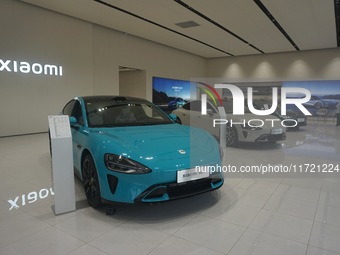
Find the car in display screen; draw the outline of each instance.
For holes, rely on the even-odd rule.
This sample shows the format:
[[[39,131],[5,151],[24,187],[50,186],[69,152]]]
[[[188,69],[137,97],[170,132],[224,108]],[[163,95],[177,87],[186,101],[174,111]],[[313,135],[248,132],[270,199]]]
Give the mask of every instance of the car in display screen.
[[[150,203],[167,201],[190,196],[217,189],[223,185],[223,176],[221,172],[201,172],[195,167],[207,165],[221,165],[223,151],[214,138],[206,131],[177,124],[173,119],[147,100],[132,97],[112,96],[89,96],[85,97],[77,97],[67,103],[61,114],[69,115],[72,135],[74,167],[76,173],[82,180],[88,202],[92,207],[97,207],[104,203]]]
[[[175,99],[169,102],[168,104],[168,108],[171,110],[173,110],[183,106],[186,102],[181,98],[175,98]]]
[[[302,105],[309,107],[313,107],[317,109],[326,108],[331,109],[335,109],[338,102],[339,104],[340,100],[334,99],[330,99],[324,98],[321,96],[312,95],[310,100]]]
[[[245,115],[232,115],[233,109],[233,103],[230,101],[223,101],[223,106],[227,115],[228,122],[226,125],[226,146],[234,146],[241,142],[274,142],[286,139],[286,127],[281,125],[281,120],[272,115],[266,116],[260,116],[253,114],[245,107]],[[207,101],[207,114],[203,116],[201,112],[202,108],[202,104],[201,100],[194,100],[171,112],[178,117],[177,121],[182,124],[202,128],[208,131],[218,139],[220,132],[220,125],[214,125],[214,120],[221,118],[218,110],[211,101]],[[273,120],[275,121],[266,121],[269,119]]]

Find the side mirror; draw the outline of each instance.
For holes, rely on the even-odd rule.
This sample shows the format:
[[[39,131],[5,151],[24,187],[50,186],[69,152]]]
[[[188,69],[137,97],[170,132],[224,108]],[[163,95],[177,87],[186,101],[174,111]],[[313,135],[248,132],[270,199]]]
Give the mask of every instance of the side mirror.
[[[213,114],[213,110],[211,109],[207,109],[207,115],[208,113],[211,117]]]
[[[169,114],[170,119],[174,121],[175,123],[177,119],[177,116],[176,115],[171,113],[172,114]]]
[[[71,116],[69,118],[70,124],[71,126],[76,124],[77,123],[77,119],[75,117]]]
[[[169,114],[169,116],[171,119],[172,120],[176,123],[178,124],[182,124],[181,120],[174,114]]]

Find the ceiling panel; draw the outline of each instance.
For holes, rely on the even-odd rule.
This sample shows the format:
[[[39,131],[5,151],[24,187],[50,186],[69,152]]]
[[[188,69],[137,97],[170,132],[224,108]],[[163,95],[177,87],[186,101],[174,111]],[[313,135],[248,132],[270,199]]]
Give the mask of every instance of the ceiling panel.
[[[334,0],[288,0],[282,1],[262,0],[262,1],[301,50],[317,49],[324,48],[331,48],[337,46],[336,39],[336,34],[334,6]]]
[[[132,5],[132,1],[124,1],[106,0],[109,2],[120,8],[130,11],[142,17],[146,17],[151,20],[159,24],[161,24],[178,32],[182,33],[225,51],[229,52],[233,55],[246,55],[259,53],[248,45],[232,36],[229,34],[181,6],[174,1],[164,0],[157,0],[157,11],[153,11],[156,0],[143,0],[143,9],[139,4]],[[185,21],[193,21],[199,24],[200,26],[189,28],[180,28],[174,24]]]
[[[294,51],[294,48],[268,19],[252,0],[215,0],[211,1],[199,0],[183,0],[196,9],[215,20],[217,22],[238,35],[258,48],[266,53],[290,51]]]
[[[296,51],[290,43],[261,10],[253,0],[182,0],[182,5],[173,0],[102,0],[109,5],[102,4],[92,0],[21,0],[26,2],[104,26],[201,56],[207,58],[231,56],[226,53],[236,56],[241,55],[262,54],[257,50],[243,41],[247,41],[265,53]],[[336,39],[334,7],[334,0],[286,0],[282,1],[260,0],[273,15],[289,35],[302,50],[332,48],[336,47]],[[242,38],[237,38],[217,26],[212,22],[184,7],[185,4]],[[174,24],[186,21],[194,21],[201,26],[189,28],[180,28]],[[114,9],[112,6],[122,9],[120,10]]]

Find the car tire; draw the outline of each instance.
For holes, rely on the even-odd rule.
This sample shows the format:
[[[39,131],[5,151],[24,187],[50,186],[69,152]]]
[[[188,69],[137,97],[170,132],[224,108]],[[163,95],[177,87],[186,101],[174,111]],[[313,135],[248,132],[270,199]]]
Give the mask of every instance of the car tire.
[[[316,109],[320,109],[322,107],[322,103],[318,102],[315,104]]]
[[[82,176],[85,193],[88,203],[88,204],[94,208],[100,207],[102,205],[101,200],[100,191],[100,187],[96,167],[92,157],[89,153],[85,157],[82,164]]]
[[[227,126],[226,129],[226,145],[227,147],[236,146],[238,142],[238,136],[236,128],[234,127]]]

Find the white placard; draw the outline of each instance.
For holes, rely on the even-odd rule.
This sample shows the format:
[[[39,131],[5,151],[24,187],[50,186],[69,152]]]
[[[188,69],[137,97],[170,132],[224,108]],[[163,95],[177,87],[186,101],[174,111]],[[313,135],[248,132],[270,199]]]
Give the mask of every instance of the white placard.
[[[191,168],[193,169],[189,169],[177,171],[177,183],[188,182],[186,181],[191,181],[204,178],[209,177],[209,171],[200,171],[201,168],[195,169],[197,168]]]
[[[52,207],[56,215],[73,211],[76,209],[75,204],[75,188],[74,183],[72,139],[69,118],[67,115],[56,115],[54,116],[48,116],[52,154],[52,169],[53,185],[55,205]]]
[[[69,118],[67,115],[55,115],[53,116],[48,116],[49,125],[51,137],[52,138],[50,139],[71,137],[70,125]]]

